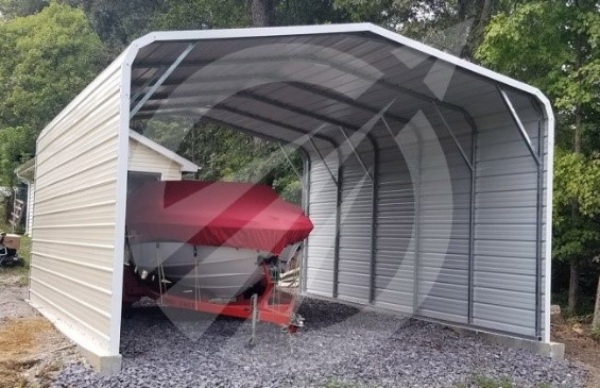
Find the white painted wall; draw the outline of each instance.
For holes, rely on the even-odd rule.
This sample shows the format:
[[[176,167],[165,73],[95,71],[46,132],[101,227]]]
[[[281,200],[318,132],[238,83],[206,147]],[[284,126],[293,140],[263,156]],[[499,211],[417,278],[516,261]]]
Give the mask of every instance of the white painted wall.
[[[129,144],[130,149],[128,171],[144,172],[161,173],[161,180],[181,180],[182,176],[182,165],[155,151],[135,140],[130,137]]]
[[[38,137],[36,160],[36,189],[33,213],[34,215],[30,291],[30,302],[69,337],[89,352],[100,357],[118,356],[120,316],[115,313],[115,306],[121,308],[121,292],[112,286],[122,279],[114,263],[119,222],[117,216],[118,171],[121,136],[127,136],[127,132],[119,133],[121,110],[121,66],[117,61],[104,72],[73,101]]]

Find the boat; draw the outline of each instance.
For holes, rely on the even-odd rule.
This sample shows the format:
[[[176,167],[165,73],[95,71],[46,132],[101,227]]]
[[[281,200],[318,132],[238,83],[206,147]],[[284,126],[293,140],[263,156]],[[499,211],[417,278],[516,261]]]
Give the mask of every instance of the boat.
[[[279,198],[274,190],[268,186],[244,183],[192,181],[153,181],[143,185],[131,194],[128,201],[126,222],[128,248],[131,264],[141,279],[161,277],[160,282],[201,293],[203,298],[231,300],[252,289],[264,279],[266,267],[275,264],[283,252],[293,252],[298,244],[307,238],[314,226],[301,208]]]

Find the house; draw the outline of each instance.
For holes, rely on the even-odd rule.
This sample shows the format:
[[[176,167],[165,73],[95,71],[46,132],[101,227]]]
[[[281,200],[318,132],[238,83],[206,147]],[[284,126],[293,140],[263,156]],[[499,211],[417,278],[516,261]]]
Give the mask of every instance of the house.
[[[181,180],[184,173],[194,173],[200,170],[198,166],[165,147],[141,135],[130,129],[129,138],[129,164],[128,185],[130,192],[148,180]],[[16,177],[26,186],[26,193],[15,200],[12,222],[16,225],[24,221],[24,234],[31,236],[33,227],[33,221],[34,212],[33,207],[35,191],[35,159],[30,159],[15,169]]]

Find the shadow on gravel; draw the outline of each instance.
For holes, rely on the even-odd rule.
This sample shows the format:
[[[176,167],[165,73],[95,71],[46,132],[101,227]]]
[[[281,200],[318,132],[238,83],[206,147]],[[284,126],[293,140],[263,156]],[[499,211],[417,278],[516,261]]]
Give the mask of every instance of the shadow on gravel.
[[[239,334],[239,329],[246,322],[243,320],[221,315],[217,316],[183,309],[159,307],[160,306],[146,306],[130,308],[128,318],[122,321],[122,330],[136,330],[128,327],[129,322],[134,323],[135,321],[144,322],[146,326],[159,325],[165,330],[176,336],[184,335],[173,322],[201,323],[207,325],[200,337],[194,339],[194,341],[210,339],[212,345],[218,348],[230,338]]]
[[[323,301],[310,299],[304,299],[298,311],[299,314],[305,318],[303,331],[317,331],[346,321],[350,318],[363,311],[357,307],[339,304],[335,304]]]

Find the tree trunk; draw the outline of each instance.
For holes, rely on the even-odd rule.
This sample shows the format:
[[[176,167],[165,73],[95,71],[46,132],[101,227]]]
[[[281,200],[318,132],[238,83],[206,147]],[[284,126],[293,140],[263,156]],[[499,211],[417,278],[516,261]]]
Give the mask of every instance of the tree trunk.
[[[570,268],[569,289],[568,298],[567,315],[571,316],[576,314],[578,304],[579,286],[580,264],[580,260],[577,258],[572,258],[570,264]]]
[[[272,0],[252,0],[252,11],[253,25],[259,27],[270,26],[272,23],[271,17],[272,13]]]
[[[598,282],[596,298],[595,305],[593,321],[592,325],[593,329],[600,328],[600,276]]]
[[[465,46],[461,51],[461,57],[471,60],[473,59],[473,54],[482,42],[485,30],[490,20],[494,10],[494,2],[491,0],[459,0],[458,7],[458,17],[460,22],[464,22],[470,19],[473,20]]]

